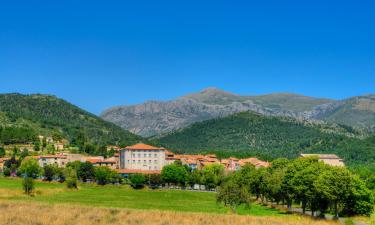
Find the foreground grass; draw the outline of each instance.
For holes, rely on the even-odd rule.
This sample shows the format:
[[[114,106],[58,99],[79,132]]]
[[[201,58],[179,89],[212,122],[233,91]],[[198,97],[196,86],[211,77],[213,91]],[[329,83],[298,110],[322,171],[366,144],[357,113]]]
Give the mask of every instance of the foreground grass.
[[[252,216],[230,215],[223,215],[208,213],[187,213],[168,211],[145,210],[123,209],[114,208],[109,209],[94,207],[60,204],[51,204],[35,202],[31,202],[7,200],[0,200],[0,212],[1,224],[8,225],[20,224],[31,225],[68,225],[72,224],[89,225],[125,224],[128,225],[218,225],[243,225],[247,224],[262,225],[338,225],[335,221],[315,220],[308,217],[298,216],[286,216],[282,217],[266,216],[259,217]]]
[[[34,197],[30,197],[23,194],[21,188],[21,179],[13,178],[0,178],[0,199],[26,202],[43,202],[51,204],[62,203],[73,205],[81,205],[103,207],[136,209],[161,210],[191,212],[213,213],[220,214],[230,213],[228,208],[216,203],[215,193],[205,192],[186,191],[176,190],[134,190],[127,186],[114,186],[110,185],[104,186],[99,186],[92,184],[81,184],[79,190],[66,190],[64,184],[56,183],[36,182],[36,193]],[[244,215],[265,216],[285,216],[285,214],[277,210],[262,206],[254,203],[249,210],[243,207],[238,209],[238,214]]]

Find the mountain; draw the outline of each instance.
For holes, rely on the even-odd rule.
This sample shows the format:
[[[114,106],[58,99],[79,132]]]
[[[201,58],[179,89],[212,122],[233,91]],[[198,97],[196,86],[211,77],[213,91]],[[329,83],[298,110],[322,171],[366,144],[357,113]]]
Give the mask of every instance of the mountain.
[[[310,117],[335,123],[345,124],[346,125],[365,129],[374,130],[375,126],[375,95],[365,95],[351,98],[329,104],[325,104],[318,107],[313,111]]]
[[[372,137],[364,139],[358,138],[356,133],[344,126],[324,123],[299,120],[289,117],[266,116],[251,112],[242,112],[222,118],[218,118],[196,123],[185,128],[174,131],[156,138],[152,141],[175,152],[186,153],[196,153],[198,152],[215,153],[222,156],[235,155],[242,157],[255,155],[267,159],[280,157],[295,158],[301,153],[334,153],[344,158],[346,163],[350,165],[359,164],[375,164],[375,137]]]
[[[252,111],[266,115],[273,115],[299,117],[303,117],[305,111],[313,110],[317,106],[335,102],[329,99],[316,98],[287,93],[274,94],[255,96],[242,96],[234,94],[214,88],[208,88],[198,93],[186,95],[175,100],[167,101],[149,101],[138,105],[113,107],[104,111],[101,115],[103,119],[114,123],[136,134],[147,137],[175,130],[179,128],[185,127],[196,122],[214,118],[222,117],[236,113],[246,111]]]
[[[81,138],[80,141],[104,144],[132,144],[140,140],[140,137],[98,117],[80,108],[54,96],[37,94],[25,95],[14,93],[16,94],[0,94],[0,142],[10,143],[25,142],[33,141],[38,134],[45,135],[52,135],[61,137],[73,141],[79,141],[76,139]]]

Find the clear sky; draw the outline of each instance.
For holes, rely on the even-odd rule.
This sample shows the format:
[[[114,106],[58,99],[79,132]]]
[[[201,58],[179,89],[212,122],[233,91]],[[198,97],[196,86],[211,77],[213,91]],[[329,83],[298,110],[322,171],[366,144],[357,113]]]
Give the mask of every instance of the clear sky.
[[[97,114],[109,106],[139,103],[150,99],[167,100],[208,87],[216,87],[240,94],[254,95],[275,92],[293,92],[313,96],[341,99],[346,97],[371,93],[375,93],[375,0],[352,1],[338,0],[290,1],[286,0],[244,1],[194,1],[142,1],[94,1],[76,0],[54,1],[13,1],[2,1],[0,8],[0,92],[42,93],[53,94]]]

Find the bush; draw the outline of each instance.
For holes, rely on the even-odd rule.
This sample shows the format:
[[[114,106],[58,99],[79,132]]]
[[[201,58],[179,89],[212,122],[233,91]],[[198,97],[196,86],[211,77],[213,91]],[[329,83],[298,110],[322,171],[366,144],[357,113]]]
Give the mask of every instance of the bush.
[[[52,181],[55,177],[57,169],[57,166],[51,165],[46,165],[45,167],[44,165],[43,172],[44,180],[48,181]]]
[[[67,167],[64,172],[66,185],[68,189],[77,189],[78,187],[78,182],[77,173],[73,168]]]
[[[3,172],[4,176],[9,177],[11,175],[11,171],[10,168],[4,167]]]
[[[26,194],[30,195],[34,189],[34,180],[30,177],[25,177],[23,180],[22,184],[25,194]]]
[[[131,186],[135,189],[139,189],[143,188],[145,183],[146,183],[146,177],[142,174],[132,174],[129,179],[130,179],[131,183]]]

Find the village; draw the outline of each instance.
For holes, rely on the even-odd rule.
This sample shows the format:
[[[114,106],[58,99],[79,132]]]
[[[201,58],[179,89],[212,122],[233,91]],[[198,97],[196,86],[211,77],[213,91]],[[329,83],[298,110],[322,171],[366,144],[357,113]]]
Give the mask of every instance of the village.
[[[176,154],[162,147],[157,147],[142,143],[140,143],[122,148],[120,147],[111,145],[107,146],[107,151],[114,150],[115,152],[112,157],[106,158],[102,156],[93,156],[75,153],[71,153],[65,149],[63,143],[53,144],[58,153],[54,154],[26,156],[36,159],[42,168],[48,165],[54,165],[63,169],[68,164],[76,161],[83,162],[90,162],[94,167],[102,166],[107,167],[115,171],[123,177],[128,177],[132,174],[160,174],[164,166],[179,162],[183,165],[186,165],[191,171],[200,170],[209,165],[216,164],[222,165],[226,172],[232,172],[240,170],[245,164],[252,164],[255,168],[268,167],[272,164],[266,161],[263,161],[255,157],[240,159],[233,157],[220,159],[214,154]],[[309,157],[313,156],[318,157],[320,161],[333,166],[345,166],[343,160],[334,154],[301,154],[300,157]],[[11,158],[4,157],[0,159],[0,172],[2,172],[5,162]]]

